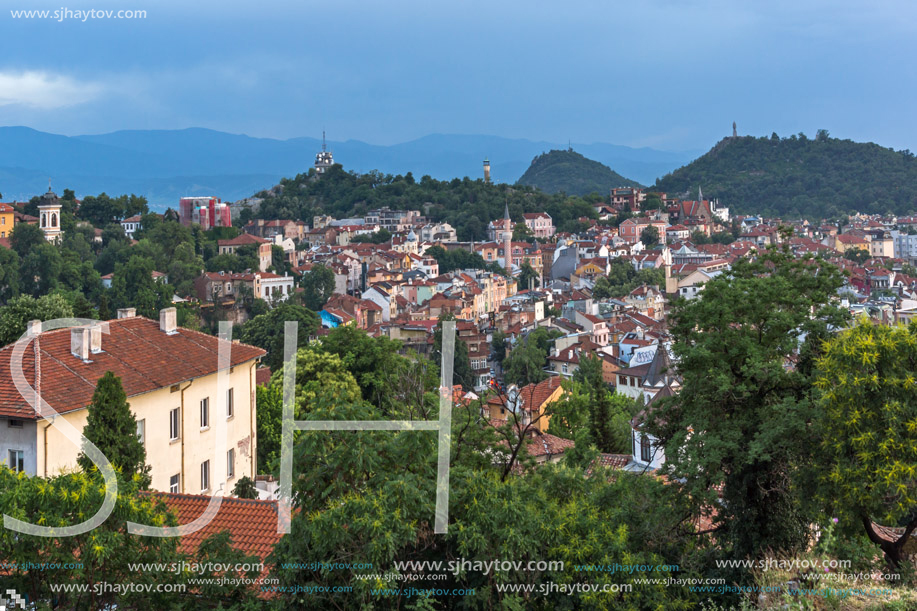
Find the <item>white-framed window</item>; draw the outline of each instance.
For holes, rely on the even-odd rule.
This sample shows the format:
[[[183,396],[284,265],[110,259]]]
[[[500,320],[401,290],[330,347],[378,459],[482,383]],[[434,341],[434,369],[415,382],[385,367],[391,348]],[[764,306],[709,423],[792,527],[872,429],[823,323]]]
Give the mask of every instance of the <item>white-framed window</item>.
[[[169,415],[170,419],[169,428],[171,441],[177,440],[180,436],[180,427],[179,408],[174,408],[176,409],[171,410]]]
[[[203,429],[209,428],[209,397],[206,397],[201,400],[200,405],[200,428]]]
[[[145,419],[137,420],[137,437],[141,444],[145,446]]]
[[[169,488],[170,493],[180,493],[180,474],[175,474],[170,477]]]
[[[208,459],[201,464],[201,491],[204,492],[210,490],[210,464]]]
[[[227,419],[234,417],[234,389],[230,387],[227,392],[226,415]]]
[[[9,458],[9,467],[13,470],[19,472],[24,471],[24,451],[20,450],[15,450],[11,449],[8,454]]]
[[[234,467],[235,457],[234,453],[234,449],[229,449],[227,453],[227,479],[233,479],[235,474]]]

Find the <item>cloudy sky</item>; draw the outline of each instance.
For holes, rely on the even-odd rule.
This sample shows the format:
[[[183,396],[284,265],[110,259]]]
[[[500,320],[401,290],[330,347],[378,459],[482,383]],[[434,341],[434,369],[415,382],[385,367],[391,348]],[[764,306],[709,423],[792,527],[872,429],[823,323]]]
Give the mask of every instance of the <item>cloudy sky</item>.
[[[4,0],[0,20],[0,125],[22,125],[69,135],[131,129],[206,127],[236,133],[283,138],[319,135],[323,127],[334,140],[356,139],[387,145],[434,133],[485,134],[560,142],[607,142],[672,150],[703,150],[730,132],[733,119],[741,132],[756,135],[807,133],[826,128],[835,136],[917,150],[917,123],[912,118],[917,89],[917,5],[905,0],[871,3],[842,0],[648,0],[621,2],[617,0],[510,0],[437,2],[429,0],[237,1],[112,0]],[[63,4],[69,9],[146,10],[146,19],[14,19],[13,10],[60,10]]]

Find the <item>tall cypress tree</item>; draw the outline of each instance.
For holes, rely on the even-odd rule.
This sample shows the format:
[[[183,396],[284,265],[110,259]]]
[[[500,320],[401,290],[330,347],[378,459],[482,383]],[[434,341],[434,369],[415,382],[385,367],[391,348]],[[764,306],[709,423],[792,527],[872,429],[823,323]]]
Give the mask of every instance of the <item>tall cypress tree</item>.
[[[151,482],[150,471],[151,467],[146,464],[146,453],[143,445],[137,437],[137,422],[129,407],[120,378],[109,371],[98,382],[89,409],[87,424],[83,432],[84,436],[101,450],[115,468],[119,470],[124,478],[139,474],[142,487],[147,488]],[[83,470],[87,472],[95,465],[84,452],[78,456],[78,463]]]

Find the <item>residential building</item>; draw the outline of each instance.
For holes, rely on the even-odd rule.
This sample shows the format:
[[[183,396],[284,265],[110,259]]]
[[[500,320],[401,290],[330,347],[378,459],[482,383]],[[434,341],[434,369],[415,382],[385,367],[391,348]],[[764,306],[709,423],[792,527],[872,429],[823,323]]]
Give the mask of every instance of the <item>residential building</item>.
[[[523,220],[527,228],[531,231],[535,238],[540,239],[549,239],[554,235],[555,229],[551,216],[544,212],[528,213],[523,214]]]
[[[200,225],[202,229],[208,230],[214,227],[232,227],[231,212],[228,204],[221,202],[220,198],[210,196],[196,197],[181,197],[179,204],[179,217],[182,225],[189,226],[194,224]]]
[[[15,222],[14,208],[8,204],[4,203],[0,203],[0,238],[9,238]]]
[[[272,261],[272,252],[271,250],[272,242],[264,239],[253,236],[247,233],[243,233],[235,238],[224,240],[218,240],[218,248],[220,254],[235,254],[240,247],[251,245],[255,245],[259,261],[259,271],[266,272]]]
[[[216,337],[177,327],[175,308],[162,309],[159,321],[134,316],[134,309],[118,310],[119,319],[93,325],[41,332],[38,321],[29,322],[29,339],[21,358],[24,380],[56,413],[52,416],[47,408],[36,408],[36,399],[29,393],[23,398],[13,379],[13,359],[17,351],[16,343],[0,349],[0,449],[4,460],[15,456],[16,466],[31,475],[50,476],[76,469],[80,451],[52,421],[61,417],[78,431],[83,431],[97,381],[109,370],[121,379],[151,470],[153,490],[227,495],[239,477],[257,474],[256,451],[255,367],[265,351],[245,344],[229,343],[229,370],[218,371],[219,341]],[[230,468],[229,453],[235,458]]]

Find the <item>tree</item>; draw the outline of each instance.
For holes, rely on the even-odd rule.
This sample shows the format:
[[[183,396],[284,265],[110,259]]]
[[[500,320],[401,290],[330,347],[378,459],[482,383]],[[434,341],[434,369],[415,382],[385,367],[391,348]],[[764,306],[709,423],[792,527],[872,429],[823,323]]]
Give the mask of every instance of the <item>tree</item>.
[[[245,475],[238,479],[232,491],[233,496],[244,499],[258,499],[258,492],[254,481],[249,476]]]
[[[63,268],[63,261],[60,249],[53,243],[43,242],[33,247],[29,253],[20,262],[20,285],[22,292],[37,296],[49,293],[57,288]]]
[[[335,328],[321,340],[322,349],[339,357],[341,361],[357,382],[362,392],[363,399],[387,413],[392,409],[392,402],[397,394],[396,384],[406,359],[399,354],[402,347],[401,341],[392,340],[385,336],[371,337],[363,330],[349,324]]]
[[[648,225],[641,233],[640,240],[647,249],[651,249],[659,244],[659,231],[654,225]]]
[[[534,238],[534,234],[530,228],[524,223],[517,223],[513,226],[512,235],[512,241],[529,241]]]
[[[304,347],[308,345],[310,336],[314,335],[320,324],[317,315],[306,308],[297,305],[281,302],[274,307],[271,311],[253,318],[244,324],[240,333],[240,339],[244,342],[259,347],[268,351],[265,362],[274,372],[281,368],[283,361],[284,329],[286,321],[294,321],[299,323],[297,342],[297,347]]]
[[[539,382],[547,378],[548,374],[544,370],[547,358],[547,352],[538,346],[536,342],[527,339],[523,343],[512,350],[504,361],[504,379],[507,383],[522,386]]]
[[[121,219],[124,211],[123,205],[103,192],[97,196],[86,196],[82,201],[79,211],[79,217],[89,222],[97,228],[101,228],[117,222]]]
[[[541,276],[534,269],[526,259],[522,263],[520,273],[518,279],[518,283],[521,289],[538,288],[541,283]]]
[[[335,285],[335,274],[332,269],[322,264],[316,264],[308,271],[303,274],[300,284],[303,289],[303,293],[304,305],[315,312],[321,310],[334,293]]]
[[[0,305],[7,303],[11,298],[16,297],[19,293],[19,257],[15,250],[0,247]]]
[[[844,258],[857,263],[861,264],[870,258],[870,254],[868,250],[855,248],[851,248],[844,251]]]
[[[44,234],[37,224],[25,223],[17,223],[10,234],[10,244],[13,250],[16,251],[21,259],[25,258],[32,249],[45,242]]]
[[[917,421],[917,402],[915,398],[914,365],[917,361],[917,325],[892,327],[874,324],[865,318],[826,343],[823,356],[818,362],[818,376],[814,384],[821,392],[819,403],[823,413],[818,422],[822,437],[819,467],[822,495],[832,515],[839,516],[847,529],[865,530],[870,540],[881,548],[890,566],[899,570],[905,555],[904,547],[917,527],[917,479],[912,475],[917,456],[912,423]],[[904,531],[890,542],[878,537],[875,523],[903,527]]]
[[[491,348],[494,355],[494,360],[498,363],[502,364],[507,354],[506,341],[506,335],[501,329],[495,329],[492,335]]]
[[[27,322],[34,320],[46,321],[61,318],[69,318],[73,316],[72,308],[65,298],[59,295],[54,294],[43,296],[37,299],[29,295],[24,295],[11,299],[6,306],[0,307],[0,346],[4,346],[18,340],[25,333]]]
[[[141,489],[146,489],[151,482],[150,466],[146,464],[146,452],[143,444],[137,436],[137,421],[129,406],[120,378],[108,370],[98,381],[88,411],[87,423],[83,431],[84,436],[98,447],[123,478],[136,477]],[[85,454],[85,446],[77,461],[84,471],[89,472],[95,468],[94,462]]]
[[[460,384],[464,390],[473,390],[476,380],[471,364],[467,344],[456,335],[454,345],[453,378],[453,384]],[[456,320],[453,313],[442,313],[440,317],[434,335],[434,347],[431,356],[432,362],[438,365],[442,358],[442,330],[443,322],[449,320]]]
[[[593,288],[593,298],[599,300],[604,300],[612,297],[612,288],[610,283],[608,277],[603,275],[598,277]]]
[[[169,286],[153,278],[154,264],[152,259],[139,255],[130,256],[128,263],[116,265],[112,282],[112,299],[116,308],[135,307],[139,314],[153,318],[158,318],[158,312],[171,304],[174,291]]]
[[[795,259],[786,244],[782,248],[771,247],[755,260],[739,259],[730,270],[707,283],[699,299],[675,302],[670,329],[675,341],[673,346],[683,384],[676,396],[648,412],[647,430],[666,448],[665,474],[685,481],[684,487],[698,508],[716,506],[717,539],[733,558],[755,558],[767,551],[792,551],[804,546],[813,517],[803,509],[797,484],[799,468],[818,459],[809,455],[815,445],[811,423],[816,413],[812,395],[813,363],[830,328],[843,325],[847,314],[832,303],[843,280],[836,267],[811,257]],[[717,487],[722,486],[722,503],[717,499]]]

